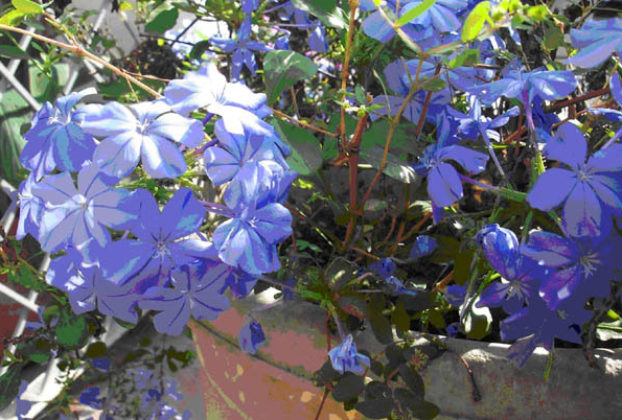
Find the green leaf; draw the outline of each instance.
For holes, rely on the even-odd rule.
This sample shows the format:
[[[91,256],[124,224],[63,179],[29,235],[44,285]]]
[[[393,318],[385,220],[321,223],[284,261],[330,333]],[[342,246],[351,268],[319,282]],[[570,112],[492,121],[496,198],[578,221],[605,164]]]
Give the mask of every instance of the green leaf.
[[[367,306],[367,311],[372,330],[379,342],[383,344],[390,344],[393,340],[393,335],[390,321],[382,313],[383,308],[384,310],[385,305],[383,296],[376,294],[374,294]]]
[[[23,364],[14,364],[9,367],[7,371],[0,378],[0,411],[4,410],[17,396],[19,391],[19,386],[21,382],[21,372],[23,368]]]
[[[440,409],[434,404],[428,401],[423,401],[422,403],[414,407],[410,408],[413,414],[417,419],[424,420],[430,420],[436,418],[440,412]]]
[[[546,30],[544,36],[544,45],[548,50],[552,50],[556,49],[564,44],[564,35],[560,28],[554,25],[550,25]]]
[[[88,339],[89,332],[87,323],[84,316],[76,316],[75,314],[64,311],[60,313],[58,322],[55,330],[58,343],[63,346],[75,349],[79,349],[85,345]]]
[[[19,59],[28,58],[29,56],[23,50],[16,46],[10,45],[0,45],[0,56],[5,58],[14,59],[14,58]]]
[[[470,310],[468,311],[464,321],[464,328],[468,338],[479,340],[485,337],[490,331],[492,323],[492,316],[488,307],[476,307],[475,305],[471,305]]]
[[[0,177],[6,180],[13,185],[17,186],[21,179],[19,172],[23,169],[19,161],[19,157],[24,146],[25,142],[22,136],[22,128],[29,128],[33,111],[28,104],[15,90],[10,90],[3,93],[2,100],[0,100]]]
[[[330,360],[327,360],[322,366],[319,370],[313,373],[312,378],[313,383],[317,386],[323,386],[328,383],[330,383],[340,377],[340,373],[335,370],[332,366]]]
[[[343,402],[351,399],[358,396],[363,392],[365,387],[363,379],[361,376],[348,372],[338,381],[333,390],[332,394],[336,401]]]
[[[44,10],[41,5],[30,0],[12,0],[12,4],[15,8],[18,11],[25,14],[43,14]]]
[[[411,165],[409,165],[399,159],[390,152],[387,157],[387,164],[383,172],[385,175],[398,180],[404,183],[410,184],[416,181],[418,177]],[[375,145],[368,149],[360,151],[360,158],[371,165],[376,168],[380,167],[384,151],[382,147]]]
[[[438,328],[445,328],[446,324],[443,316],[439,311],[435,309],[431,309],[428,314],[430,323],[435,327]]]
[[[305,0],[292,0],[292,4],[298,9],[313,14],[325,24],[338,29],[344,29],[347,25],[343,16],[343,12],[337,5],[337,0],[315,0],[311,1]]]
[[[422,377],[411,367],[406,364],[401,364],[398,368],[401,377],[409,388],[413,394],[413,396],[419,400],[423,400],[425,393],[425,386]]]
[[[483,27],[485,20],[490,19],[489,15],[490,7],[491,6],[489,1],[484,1],[477,4],[469,14],[464,23],[461,37],[462,41],[467,42],[471,41],[477,37]]]
[[[479,57],[479,50],[467,48],[459,55],[450,61],[448,67],[451,69],[462,67],[468,67],[477,64]]]
[[[269,51],[264,58],[264,73],[265,81],[268,93],[268,103],[272,104],[277,101],[280,93],[292,86],[298,81],[312,77],[317,71],[317,66],[308,58],[303,55],[293,51],[283,50]]]
[[[400,332],[407,332],[410,328],[410,317],[403,304],[397,304],[391,315],[391,322],[396,328]]]
[[[12,9],[0,17],[0,23],[9,26],[15,26],[19,25],[25,16],[24,13],[14,9]]]
[[[174,27],[179,16],[179,9],[171,4],[164,3],[153,10],[153,12],[149,15],[151,19],[149,21],[145,26],[146,31],[159,33],[161,34]]]
[[[415,396],[412,392],[405,388],[395,388],[394,391],[394,399],[398,402],[400,407],[404,410],[409,410],[413,408],[423,401],[422,399]]]
[[[194,44],[189,54],[189,57],[193,59],[200,59],[204,53],[208,50],[211,44],[208,40],[204,40]]]
[[[435,77],[433,78],[422,78],[422,82],[420,85],[421,89],[425,90],[426,91],[434,92],[439,91],[445,88],[446,84],[446,82],[442,79]]]
[[[107,352],[107,347],[105,343],[103,342],[96,342],[89,345],[84,355],[85,358],[97,358],[106,356]]]
[[[405,13],[397,20],[396,24],[400,27],[408,23],[426,11],[432,6],[436,3],[436,0],[424,0],[416,6],[412,8]]]
[[[275,121],[274,124],[282,139],[291,148],[292,152],[286,159],[292,170],[297,172],[301,175],[309,175],[316,171],[322,163],[321,149],[319,141],[310,133],[304,129],[287,123]]]
[[[371,419],[382,419],[388,417],[393,409],[394,405],[393,399],[389,398],[383,399],[378,399],[362,401],[355,404],[354,408],[367,417]]]

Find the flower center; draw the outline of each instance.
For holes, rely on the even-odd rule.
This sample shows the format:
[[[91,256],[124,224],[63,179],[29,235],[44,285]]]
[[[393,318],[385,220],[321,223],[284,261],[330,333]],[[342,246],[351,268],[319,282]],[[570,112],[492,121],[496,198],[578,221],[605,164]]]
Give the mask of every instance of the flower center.
[[[597,267],[600,263],[600,261],[597,257],[599,256],[595,252],[591,254],[584,255],[579,259],[579,263],[583,268],[585,273],[585,277],[590,277],[596,271]]]

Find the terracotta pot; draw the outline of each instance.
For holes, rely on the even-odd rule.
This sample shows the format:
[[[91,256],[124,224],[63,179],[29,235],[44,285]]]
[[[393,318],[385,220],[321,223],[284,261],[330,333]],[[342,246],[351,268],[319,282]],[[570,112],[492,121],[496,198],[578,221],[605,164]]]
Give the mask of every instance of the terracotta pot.
[[[581,349],[557,349],[548,381],[543,380],[549,354],[543,349],[537,349],[525,366],[518,368],[505,358],[509,345],[438,337],[447,345],[447,350],[429,361],[421,372],[425,385],[425,398],[438,406],[441,411],[439,418],[482,419],[605,419],[620,418],[622,403],[618,393],[622,388],[622,350],[597,349],[595,353],[600,369],[590,368]],[[201,382],[205,395],[207,419],[314,419],[324,392],[309,380],[312,373],[320,368],[327,359],[324,310],[306,302],[289,303],[255,314],[266,334],[267,342],[254,357],[240,351],[237,342],[237,335],[248,311],[274,292],[265,293],[236,302],[214,322],[191,323],[196,349],[202,365]],[[320,418],[331,420],[364,418],[355,411],[344,412],[342,405],[328,395]],[[354,337],[358,347],[375,353],[383,348],[368,329]],[[420,338],[414,345],[431,345],[427,340]],[[482,397],[475,402],[474,389]],[[474,373],[471,378],[464,361]]]

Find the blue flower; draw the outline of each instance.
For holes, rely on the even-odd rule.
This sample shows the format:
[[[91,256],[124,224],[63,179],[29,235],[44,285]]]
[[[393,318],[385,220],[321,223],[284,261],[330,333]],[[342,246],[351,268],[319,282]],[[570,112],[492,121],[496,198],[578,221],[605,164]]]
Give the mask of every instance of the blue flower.
[[[429,255],[434,252],[437,247],[437,242],[435,238],[427,235],[419,235],[416,239],[410,251],[409,256],[410,259],[414,259],[423,257]]]
[[[187,118],[177,114],[162,100],[151,102],[144,102],[127,106],[114,101],[104,105],[94,104],[81,107],[80,111],[84,116],[82,127],[92,135],[105,138],[95,150],[93,160],[107,174],[120,178],[127,176],[141,160],[146,173],[153,178],[172,178],[183,174],[187,168],[185,160],[176,143],[180,143],[188,147],[197,147],[204,138],[203,127],[200,121]]]
[[[138,221],[130,229],[138,239],[134,240],[124,239],[109,244],[103,258],[102,267],[108,279],[119,284],[133,283],[138,294],[144,292],[148,287],[158,285],[167,281],[170,270],[178,265],[187,264],[204,255],[210,244],[195,235],[202,223],[205,213],[204,207],[193,195],[190,189],[180,188],[164,207],[161,213],[155,200],[149,192],[141,189],[136,192],[141,204]]]
[[[428,194],[434,206],[440,208],[452,205],[462,197],[463,193],[462,184],[457,171],[452,165],[445,162],[448,160],[453,160],[466,170],[469,174],[477,174],[483,171],[489,156],[482,153],[474,151],[465,147],[457,145],[442,146],[443,142],[439,140],[439,143],[428,146],[425,150],[418,163],[412,165],[419,176],[427,177],[427,188]]]
[[[246,352],[250,354],[255,354],[258,348],[264,345],[266,338],[261,326],[262,325],[252,319],[250,322],[246,322],[242,327],[239,332],[238,337],[238,341],[241,349]]]
[[[174,111],[185,115],[201,107],[205,107],[208,113],[218,115],[223,118],[226,131],[237,134],[243,134],[245,127],[259,134],[272,135],[273,127],[260,119],[272,113],[270,109],[266,104],[266,94],[254,93],[245,85],[238,83],[228,83],[224,77],[213,63],[207,63],[196,71],[186,73],[183,79],[177,79],[170,81],[164,91],[164,95]]]
[[[259,274],[277,270],[280,266],[276,249],[276,244],[291,234],[291,227],[292,217],[288,210],[281,204],[272,200],[274,194],[266,183],[270,178],[266,173],[265,169],[256,163],[244,166],[236,179],[229,187],[225,195],[225,203],[234,211],[234,217],[217,227],[213,235],[213,242],[218,250],[218,254],[222,261],[232,266],[238,267],[251,274]]]
[[[608,19],[589,20],[583,25],[581,29],[571,29],[570,36],[574,47],[580,49],[579,52],[567,59],[565,62],[585,68],[593,68],[601,64],[611,56],[616,51],[618,56],[622,56],[622,18],[617,17]]]
[[[171,273],[171,282],[172,288],[156,286],[148,289],[138,305],[143,309],[161,311],[153,317],[157,332],[173,335],[179,335],[192,315],[197,320],[202,319],[213,320],[217,318],[220,313],[229,307],[229,300],[220,293],[225,285],[230,272],[229,268],[223,264],[207,269],[200,264],[183,265]]]
[[[295,7],[290,0],[280,6],[280,9],[278,14],[280,19],[285,20],[291,20],[293,16],[295,27],[299,29],[307,29],[310,31],[309,36],[309,44],[310,50],[320,53],[328,52],[328,45],[326,38],[325,30],[320,21],[312,22],[307,13]]]
[[[281,141],[277,138],[272,139],[245,129],[242,134],[232,134],[226,131],[223,120],[218,120],[215,125],[214,131],[219,144],[207,148],[203,156],[207,174],[212,182],[216,185],[232,180],[244,166],[252,162],[257,162],[270,171],[283,172],[288,166],[279,147]]]
[[[95,93],[95,89],[91,88],[76,93],[72,93],[56,100],[54,107],[47,101],[33,118],[31,129],[23,136],[27,141],[19,160],[25,168],[33,172],[35,180],[39,180],[44,175],[51,172],[56,168],[62,171],[78,172],[84,162],[91,159],[95,148],[95,142],[91,136],[85,132],[80,125],[81,119],[79,113],[73,112],[72,108],[85,96]]]
[[[569,71],[549,71],[542,68],[536,69],[530,72],[523,72],[518,69],[509,68],[505,73],[503,78],[496,81],[469,89],[470,92],[478,96],[484,106],[489,106],[501,96],[518,99],[523,105],[531,107],[534,104],[536,96],[539,100],[554,100],[568,95],[576,89],[577,83],[573,72]]]
[[[98,398],[100,391],[99,387],[90,387],[85,390],[80,394],[79,401],[81,403],[97,409],[101,408],[103,401]]]
[[[22,181],[19,188],[19,207],[20,205],[18,228],[17,226],[16,237],[19,240],[23,239],[27,234],[31,234],[33,237],[38,238],[40,234],[40,223],[45,208],[45,204],[43,200],[32,193],[32,187],[36,185],[33,173],[31,173],[26,180]]]
[[[56,175],[47,176],[38,184],[32,187],[32,193],[46,203],[46,208],[40,221],[40,231],[39,240],[43,249],[49,252],[55,252],[64,246],[71,245],[81,250],[93,238],[101,247],[110,242],[110,235],[105,227],[118,228],[125,228],[136,219],[136,209],[132,204],[130,190],[110,187],[110,179],[100,174],[98,166],[90,164],[84,167],[78,174],[78,188],[76,188],[70,174],[66,172]]]
[[[566,306],[553,310],[549,309],[542,299],[535,297],[528,306],[520,310],[504,320],[500,326],[501,336],[504,341],[511,340],[517,340],[509,349],[508,357],[520,366],[524,365],[537,346],[542,346],[547,350],[551,351],[556,337],[574,343],[581,344],[580,331],[581,325],[591,319],[592,313],[583,309],[584,299],[579,299],[573,302],[567,302]]]
[[[352,335],[350,333],[340,345],[335,347],[328,352],[332,366],[335,370],[342,374],[348,371],[358,374],[363,374],[365,370],[364,366],[370,367],[370,361],[368,357],[360,353],[358,353]]]
[[[554,310],[573,295],[578,296],[584,301],[587,297],[606,297],[610,294],[609,279],[614,277],[613,271],[617,268],[612,262],[612,257],[620,253],[620,235],[614,234],[609,237],[598,237],[566,238],[552,233],[540,231],[532,231],[529,235],[529,241],[521,247],[521,253],[537,262],[541,266],[548,269],[547,275],[542,279],[539,288],[539,295],[550,310]]]
[[[254,77],[256,75],[257,65],[253,51],[270,51],[271,48],[257,41],[250,40],[251,30],[251,18],[247,17],[241,24],[237,32],[235,40],[219,37],[214,37],[210,38],[210,42],[224,52],[230,53],[233,52],[232,59],[232,79],[238,81],[243,67],[245,65]]]
[[[542,268],[533,260],[523,256],[520,252],[519,244],[516,235],[511,231],[495,224],[484,227],[476,236],[482,245],[489,262],[492,266],[502,277],[501,281],[492,283],[482,293],[479,300],[475,305],[479,307],[486,306],[492,307],[501,305],[506,313],[514,313],[528,303],[531,297],[537,289],[540,283],[540,278],[537,274],[542,274]]]
[[[32,405],[32,402],[22,398],[29,384],[27,380],[22,380],[19,387],[18,394],[16,401],[16,410],[15,414],[16,414],[18,420],[26,420],[29,418],[25,417],[30,410]]]
[[[611,228],[611,215],[622,216],[622,184],[618,173],[622,168],[622,145],[614,145],[596,152],[586,161],[587,143],[581,131],[571,123],[566,123],[559,127],[556,136],[547,143],[543,153],[550,159],[557,160],[568,165],[570,169],[554,168],[549,169],[538,178],[533,188],[527,195],[527,200],[532,206],[541,210],[549,211],[563,204],[563,218],[567,231],[574,236],[589,236],[606,235]]]

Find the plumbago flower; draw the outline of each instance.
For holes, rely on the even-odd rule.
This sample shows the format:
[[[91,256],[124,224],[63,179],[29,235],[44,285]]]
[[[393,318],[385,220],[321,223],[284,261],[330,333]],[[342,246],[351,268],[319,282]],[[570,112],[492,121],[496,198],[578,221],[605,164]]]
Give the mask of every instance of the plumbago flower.
[[[251,35],[251,18],[249,17],[243,21],[238,30],[236,35],[236,39],[230,39],[219,37],[214,37],[210,38],[210,42],[224,52],[233,53],[232,58],[232,76],[233,80],[239,80],[243,66],[247,66],[246,67],[254,77],[256,75],[257,65],[253,51],[269,51],[272,49],[260,42],[249,39]]]
[[[622,57],[622,18],[616,17],[608,19],[593,19],[589,20],[579,29],[571,29],[570,35],[573,46],[580,51],[573,55],[565,62],[585,68],[593,68],[600,65],[614,53]]]
[[[446,117],[439,117],[439,138],[437,143],[429,146],[424,150],[423,155],[413,167],[419,176],[427,177],[427,190],[432,203],[435,221],[440,218],[440,209],[453,204],[461,198],[463,194],[462,184],[458,173],[454,167],[445,161],[453,160],[465,169],[469,174],[477,174],[484,171],[488,156],[482,153],[474,151],[465,147],[453,144],[449,139],[450,135],[449,121]]]
[[[202,124],[198,121],[175,114],[163,100],[127,105],[111,102],[105,105],[92,104],[81,107],[80,112],[84,119],[82,126],[87,132],[95,136],[105,138],[94,151],[93,160],[106,174],[120,178],[127,176],[141,160],[147,174],[153,178],[172,178],[182,175],[187,169],[185,159],[175,143],[180,143],[188,147],[197,147],[202,141],[204,136]]]
[[[160,311],[154,318],[155,327],[158,332],[173,335],[179,335],[192,315],[197,320],[203,319],[210,320],[216,319],[220,313],[229,307],[229,300],[220,293],[226,287],[227,279],[230,274],[230,268],[223,264],[215,267],[207,267],[201,264],[190,264],[179,267],[170,273],[170,283],[172,287],[166,287],[156,286],[148,289],[138,304],[143,309]]]
[[[258,134],[273,135],[274,129],[269,125],[260,119],[271,114],[271,110],[266,104],[266,95],[262,93],[254,93],[246,86],[240,83],[228,83],[226,79],[218,70],[215,64],[210,62],[202,66],[196,71],[186,73],[183,79],[177,79],[170,81],[164,91],[164,95],[174,111],[184,115],[203,107],[207,110],[208,116],[216,114],[222,117],[227,131],[233,134],[243,134],[245,126]]]
[[[550,310],[555,310],[565,300],[573,295],[580,296],[583,302],[589,297],[607,297],[610,292],[609,280],[613,280],[616,266],[611,263],[613,256],[619,254],[621,249],[619,235],[615,234],[609,236],[570,238],[543,231],[532,231],[529,235],[529,240],[521,249],[521,253],[537,262],[541,266],[547,268],[547,274],[539,285],[539,295]]]
[[[295,27],[299,29],[309,29],[309,36],[308,41],[310,49],[319,53],[323,53],[328,51],[328,44],[326,40],[326,34],[324,28],[319,20],[311,21],[308,14],[294,6],[291,1],[289,1],[275,7],[271,10],[279,9],[278,15],[281,20],[288,21],[293,18]]]
[[[514,313],[527,304],[537,289],[544,271],[535,261],[522,255],[516,235],[511,231],[495,224],[487,226],[478,232],[475,239],[481,243],[488,260],[492,266],[502,277],[501,281],[489,285],[482,293],[476,306],[502,306],[505,312]]]
[[[136,192],[140,207],[138,220],[130,229],[137,239],[122,239],[109,245],[102,256],[102,268],[107,279],[121,285],[131,284],[137,293],[142,293],[151,286],[164,286],[168,283],[170,270],[179,265],[191,263],[197,258],[204,255],[210,244],[196,235],[203,221],[205,214],[205,208],[194,196],[190,189],[180,188],[173,196],[160,212],[157,202],[147,190],[140,190]]]
[[[568,165],[569,169],[550,168],[540,176],[527,196],[527,201],[535,208],[548,211],[563,205],[563,216],[564,224],[569,233],[574,236],[606,236],[612,227],[611,216],[622,216],[622,184],[618,173],[622,170],[622,145],[613,145],[595,152],[587,161],[587,143],[581,131],[571,123],[564,123],[558,130],[554,138],[547,142],[543,154],[550,159],[557,160]]]
[[[38,197],[32,194],[32,187],[36,184],[34,176],[31,172],[26,180],[21,182],[19,189],[19,196],[20,216],[16,233],[16,239],[21,240],[29,233],[35,238],[39,237],[40,223],[45,207],[45,203]]]
[[[225,128],[223,120],[218,120],[215,125],[214,132],[218,140],[218,144],[206,149],[203,156],[207,175],[215,185],[220,185],[231,180],[247,165],[253,162],[257,162],[270,172],[279,172],[287,169],[288,165],[279,146],[280,140],[274,136],[268,138],[261,134],[257,134],[244,127],[244,134],[231,134]]]
[[[33,117],[30,130],[24,134],[24,138],[27,142],[20,156],[20,163],[33,174],[34,179],[38,180],[44,175],[50,173],[56,168],[62,171],[78,172],[83,162],[90,159],[96,146],[95,142],[91,135],[85,132],[81,126],[81,114],[73,111],[73,107],[85,96],[96,93],[93,87],[79,92],[75,92],[57,99],[54,107],[50,102],[46,102],[38,112]]]
[[[64,172],[60,174],[47,176],[39,183],[32,186],[32,194],[46,203],[40,222],[40,234],[38,238],[42,248],[48,252],[54,252],[69,245],[81,250],[93,238],[100,246],[104,246],[111,241],[110,235],[106,227],[122,229],[130,225],[136,218],[135,211],[137,207],[133,205],[131,191],[118,188],[112,188],[110,179],[101,174],[97,165],[86,164],[78,175],[78,185],[77,189],[69,173]],[[32,217],[28,213],[19,217]]]
[[[247,165],[242,169],[235,180],[230,184],[225,196],[225,202],[234,214],[231,219],[217,227],[213,234],[213,241],[218,251],[218,255],[222,261],[234,267],[238,267],[251,274],[259,274],[277,270],[280,266],[276,249],[276,244],[290,235],[292,231],[291,227],[292,217],[288,210],[276,200],[281,196],[270,182],[272,179],[263,167],[256,162]]]
[[[399,96],[387,95],[383,95],[375,97],[372,102],[373,105],[383,105],[379,108],[373,110],[372,119],[378,118],[381,115],[387,115],[391,116],[397,113],[409,92],[416,75],[416,67],[412,67],[412,60],[410,63],[403,60],[398,60],[386,66],[384,72],[389,88]],[[420,90],[412,96],[409,102],[405,105],[402,116],[417,125],[426,101],[427,92]],[[440,91],[431,93],[426,120],[434,122],[435,115],[441,113],[452,98],[449,89],[445,88]]]
[[[241,349],[250,354],[255,354],[258,348],[264,345],[266,338],[261,326],[257,321],[251,319],[250,321],[245,323],[240,330],[238,336],[238,341]]]
[[[370,358],[358,352],[351,333],[344,338],[342,343],[329,351],[329,357],[333,368],[337,371],[342,374],[348,371],[358,374],[362,374],[365,370],[364,366],[370,367]]]

